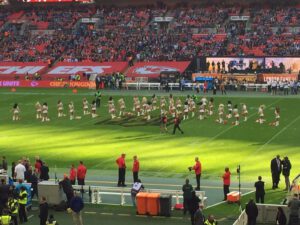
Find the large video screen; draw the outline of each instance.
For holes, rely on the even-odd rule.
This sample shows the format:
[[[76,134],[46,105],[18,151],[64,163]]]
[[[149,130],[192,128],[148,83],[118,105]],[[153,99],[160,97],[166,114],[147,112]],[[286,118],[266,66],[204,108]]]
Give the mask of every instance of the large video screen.
[[[253,58],[233,57],[208,57],[206,58],[207,66],[209,65],[208,71],[213,71],[214,69],[217,73],[218,71],[218,62],[221,68],[221,71],[226,71],[226,72],[251,70],[255,70],[263,68],[264,64],[264,58],[257,58],[253,57]],[[215,66],[212,66],[214,62]]]
[[[266,57],[265,61],[266,67],[267,69],[271,69],[273,67],[281,68],[280,67],[281,62],[284,66],[286,71],[290,70],[293,73],[298,73],[300,70],[300,57],[289,57],[285,58],[271,57]]]

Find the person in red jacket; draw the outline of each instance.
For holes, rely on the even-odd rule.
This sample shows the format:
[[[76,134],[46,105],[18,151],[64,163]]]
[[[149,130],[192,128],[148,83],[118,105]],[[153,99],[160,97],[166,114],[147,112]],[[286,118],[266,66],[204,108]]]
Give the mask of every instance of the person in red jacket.
[[[226,166],[225,171],[222,177],[223,179],[223,185],[224,197],[223,201],[226,201],[227,199],[227,195],[230,191],[229,190],[230,182],[230,178],[231,174],[228,167],[227,168]]]
[[[139,159],[138,161],[136,154],[133,158],[133,165],[132,169],[133,175],[133,183],[137,182],[138,181],[139,165]]]
[[[127,156],[123,153],[116,161],[116,162],[118,166],[118,187],[125,187],[128,185],[125,185],[125,177],[126,171],[125,156]]]
[[[176,128],[177,129],[181,132],[181,134],[185,133],[181,130],[180,126],[181,120],[179,116],[177,114],[174,120],[174,121],[173,136],[176,132]]]
[[[198,157],[195,157],[195,165],[193,167],[189,167],[190,172],[192,170],[196,171],[195,172],[196,178],[197,188],[196,186],[195,190],[200,191],[200,180],[202,171],[202,167],[201,162],[200,162]]]
[[[71,166],[69,177],[70,181],[72,185],[75,185],[77,172],[75,167],[73,163]]]
[[[80,163],[77,169],[77,175],[78,185],[85,185],[85,179],[87,170],[85,166],[84,166],[82,161],[80,161]]]

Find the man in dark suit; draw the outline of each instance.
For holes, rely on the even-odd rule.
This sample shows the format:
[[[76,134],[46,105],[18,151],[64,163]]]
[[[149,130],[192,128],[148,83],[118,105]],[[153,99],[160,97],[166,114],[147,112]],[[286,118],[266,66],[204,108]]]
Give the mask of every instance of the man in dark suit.
[[[278,184],[280,180],[280,176],[282,169],[282,164],[280,158],[280,156],[278,155],[273,159],[271,161],[271,168],[272,178],[273,186],[272,184],[272,189],[274,189],[278,188]]]
[[[287,156],[286,155],[282,161],[282,174],[283,174],[285,178],[285,182],[286,186],[284,190],[287,191],[290,189],[290,182],[289,178],[290,174],[290,171],[292,167],[291,163]]]
[[[264,201],[265,190],[264,187],[264,182],[262,181],[262,177],[260,176],[259,175],[258,180],[259,181],[255,182],[256,193],[255,192],[256,199],[256,203],[259,203],[259,200],[263,205]]]

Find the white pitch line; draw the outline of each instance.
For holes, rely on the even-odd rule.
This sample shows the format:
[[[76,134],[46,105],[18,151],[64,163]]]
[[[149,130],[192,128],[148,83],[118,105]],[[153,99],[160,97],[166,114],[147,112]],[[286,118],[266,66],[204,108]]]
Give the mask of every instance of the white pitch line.
[[[29,215],[27,219],[29,220],[30,219],[34,217],[34,215]]]

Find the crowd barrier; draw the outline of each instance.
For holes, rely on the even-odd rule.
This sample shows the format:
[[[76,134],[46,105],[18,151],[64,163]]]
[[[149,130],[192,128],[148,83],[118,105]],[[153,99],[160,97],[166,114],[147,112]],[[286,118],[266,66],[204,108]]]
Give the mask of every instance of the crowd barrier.
[[[115,196],[119,196],[120,198],[120,205],[125,205],[126,201],[125,197],[127,196],[131,196],[131,188],[110,187],[100,186],[89,186],[73,185],[74,190],[75,190],[81,193],[89,193],[90,198],[90,202],[93,204],[99,204],[103,203],[102,198],[105,195]],[[172,195],[173,199],[174,197],[177,205],[181,202],[179,201],[183,199],[183,192],[180,190],[176,190],[156,189],[145,189],[144,192],[151,193],[156,193]],[[200,198],[205,207],[207,203],[207,198],[204,191],[196,191],[196,195]]]

